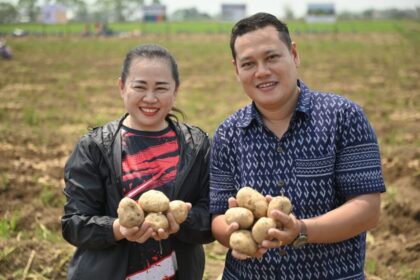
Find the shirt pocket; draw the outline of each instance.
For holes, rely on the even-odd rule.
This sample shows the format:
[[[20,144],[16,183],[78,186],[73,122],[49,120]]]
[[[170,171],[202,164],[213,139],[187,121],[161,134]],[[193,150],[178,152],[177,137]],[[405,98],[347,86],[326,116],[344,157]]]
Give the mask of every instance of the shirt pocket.
[[[329,211],[335,207],[336,203],[336,191],[334,187],[335,177],[335,155],[328,155],[314,158],[298,158],[295,162],[295,184],[293,207],[295,215],[299,218],[303,218],[317,216]]]

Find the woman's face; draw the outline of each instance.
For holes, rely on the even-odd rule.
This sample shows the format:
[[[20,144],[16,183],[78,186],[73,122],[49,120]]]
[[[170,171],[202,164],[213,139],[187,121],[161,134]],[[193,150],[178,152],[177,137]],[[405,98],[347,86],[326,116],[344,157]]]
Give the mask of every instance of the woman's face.
[[[161,58],[148,58],[141,57],[133,59],[125,83],[120,80],[120,92],[123,99],[125,107],[129,115],[124,122],[125,125],[131,128],[144,131],[158,131],[164,129],[167,125],[165,118],[171,110],[174,104],[177,92],[175,81],[172,74],[169,62]]]

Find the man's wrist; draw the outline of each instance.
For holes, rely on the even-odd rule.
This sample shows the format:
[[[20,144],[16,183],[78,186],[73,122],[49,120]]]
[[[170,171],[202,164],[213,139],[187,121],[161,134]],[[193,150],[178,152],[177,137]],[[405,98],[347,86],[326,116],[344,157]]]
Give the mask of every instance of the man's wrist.
[[[308,243],[308,239],[307,230],[306,224],[301,220],[298,220],[299,226],[300,224],[300,229],[298,234],[296,238],[292,243],[292,246],[296,248],[302,247],[303,246]]]

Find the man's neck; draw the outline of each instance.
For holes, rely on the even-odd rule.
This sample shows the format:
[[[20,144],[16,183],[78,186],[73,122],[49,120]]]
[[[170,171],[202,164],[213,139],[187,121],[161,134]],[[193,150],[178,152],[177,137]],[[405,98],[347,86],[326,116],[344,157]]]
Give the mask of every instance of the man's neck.
[[[299,97],[300,89],[297,87],[296,91],[287,102],[277,107],[272,109],[266,108],[258,108],[262,116],[264,124],[278,137],[281,138],[288,128],[291,119],[295,111]]]

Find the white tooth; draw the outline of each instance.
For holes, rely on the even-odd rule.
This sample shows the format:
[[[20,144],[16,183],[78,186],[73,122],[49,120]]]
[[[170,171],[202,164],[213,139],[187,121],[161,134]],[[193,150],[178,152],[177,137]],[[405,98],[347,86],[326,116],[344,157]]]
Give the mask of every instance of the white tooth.
[[[142,108],[143,111],[145,112],[149,112],[149,113],[157,111],[157,109]]]
[[[262,88],[268,87],[274,85],[274,84],[275,83],[272,82],[268,83],[260,84],[259,87]]]

